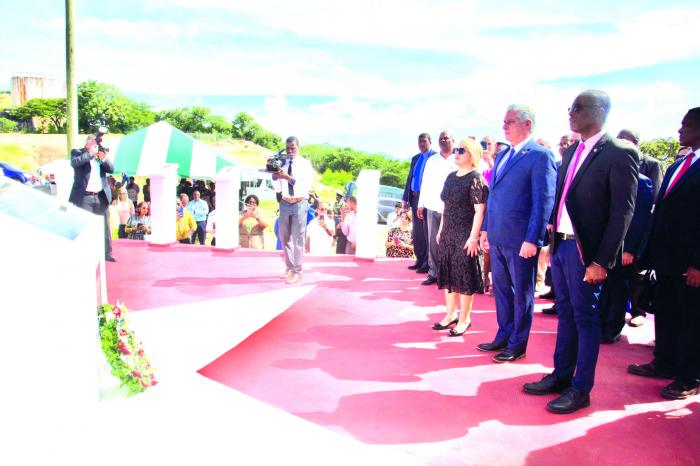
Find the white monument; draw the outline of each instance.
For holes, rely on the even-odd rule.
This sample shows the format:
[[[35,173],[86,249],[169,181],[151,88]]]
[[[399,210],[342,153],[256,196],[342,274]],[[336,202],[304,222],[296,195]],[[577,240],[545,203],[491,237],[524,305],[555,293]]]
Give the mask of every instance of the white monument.
[[[98,343],[97,306],[107,300],[105,282],[103,218],[4,177],[0,176],[0,240],[3,245],[3,265],[0,269],[0,304],[3,332],[0,342],[0,352],[4,374],[0,410],[6,430],[0,457],[0,464],[11,464],[21,458],[26,465],[41,447],[49,452],[74,447],[78,452],[87,435],[95,426],[94,414],[98,403]]]
[[[235,166],[228,166],[221,169],[215,178],[216,188],[216,248],[231,250],[239,247],[239,231],[238,227],[239,209],[240,171],[239,167]]]
[[[379,192],[380,171],[376,170],[362,170],[357,179],[357,207],[356,218],[357,234],[356,257],[367,259],[375,259],[377,250],[377,208]]]

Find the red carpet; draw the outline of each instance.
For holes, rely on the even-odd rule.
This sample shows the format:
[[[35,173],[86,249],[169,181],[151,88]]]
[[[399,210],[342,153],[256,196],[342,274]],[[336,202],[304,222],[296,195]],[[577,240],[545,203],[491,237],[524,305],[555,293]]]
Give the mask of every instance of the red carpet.
[[[396,446],[409,451],[428,464],[697,464],[700,453],[700,396],[677,402],[664,401],[658,394],[667,381],[633,377],[624,371],[629,362],[649,362],[652,348],[623,341],[601,348],[591,407],[569,416],[549,414],[543,407],[552,396],[539,397],[523,394],[521,386],[551,369],[557,317],[536,314],[526,358],[514,364],[496,365],[490,359],[492,355],[475,350],[475,344],[492,340],[496,327],[493,298],[476,295],[472,328],[464,337],[452,338],[429,327],[444,315],[444,295],[434,287],[420,286],[422,276],[406,269],[407,261],[356,261],[350,257],[307,257],[302,285],[312,285],[308,293],[265,326],[198,372],[247,395],[365,443]],[[138,242],[116,241],[114,245],[118,263],[108,264],[108,293],[111,301],[122,300],[135,311],[285,288],[279,277],[284,263],[277,253],[248,251],[221,253],[206,247],[189,246],[153,247]],[[626,331],[634,342],[633,332],[650,332],[650,325]]]

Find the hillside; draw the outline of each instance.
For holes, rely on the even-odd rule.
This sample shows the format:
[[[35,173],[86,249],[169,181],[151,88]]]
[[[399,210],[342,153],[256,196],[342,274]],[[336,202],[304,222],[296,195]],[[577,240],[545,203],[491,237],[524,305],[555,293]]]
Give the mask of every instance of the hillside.
[[[54,160],[66,158],[66,135],[49,134],[0,133],[0,161],[5,161],[26,170],[33,170]],[[270,151],[251,142],[236,140],[227,140],[213,143],[207,143],[216,149],[220,155],[235,163],[245,167],[258,168],[263,167]],[[108,146],[115,146],[123,135],[109,134],[105,136],[105,141]],[[78,140],[83,141],[83,136]]]

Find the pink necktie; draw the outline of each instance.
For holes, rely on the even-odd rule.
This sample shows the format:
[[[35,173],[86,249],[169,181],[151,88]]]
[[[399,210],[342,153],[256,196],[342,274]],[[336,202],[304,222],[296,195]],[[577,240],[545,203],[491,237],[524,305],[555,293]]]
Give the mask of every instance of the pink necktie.
[[[582,153],[585,147],[585,143],[580,142],[577,148],[572,164],[568,168],[568,169],[563,189],[558,208],[556,227],[558,227],[560,222],[561,217],[564,207],[567,194],[572,181],[576,171]]]
[[[690,167],[692,160],[695,154],[691,152],[691,153],[687,154],[684,163],[674,179],[669,185],[665,192],[664,197],[666,197],[672,188],[674,186]]]

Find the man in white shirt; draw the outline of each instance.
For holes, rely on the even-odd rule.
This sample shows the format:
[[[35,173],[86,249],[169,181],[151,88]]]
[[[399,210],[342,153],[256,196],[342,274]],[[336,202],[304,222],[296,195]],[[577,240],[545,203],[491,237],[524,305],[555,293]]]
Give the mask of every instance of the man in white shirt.
[[[193,201],[187,204],[187,208],[192,214],[197,225],[197,229],[193,235],[191,243],[193,244],[198,240],[201,246],[205,244],[206,234],[206,223],[209,210],[208,203],[201,199],[200,191],[196,190],[193,193]]]
[[[345,252],[347,254],[355,254],[356,250],[356,237],[357,233],[356,226],[356,213],[357,201],[354,196],[349,196],[346,201],[346,211],[341,213],[341,229],[347,238],[347,242]]]
[[[402,202],[397,202],[394,207],[396,209],[387,215],[387,225],[389,229],[400,226],[400,219],[399,215],[402,209]]]
[[[444,208],[444,204],[440,197],[446,179],[449,174],[457,169],[455,165],[453,152],[454,136],[450,131],[445,130],[440,133],[439,138],[440,153],[430,158],[426,161],[421,184],[421,195],[418,203],[417,214],[419,218],[427,220],[428,232],[428,276],[421,285],[430,285],[437,282],[437,243],[436,238]]]
[[[333,254],[333,241],[335,229],[335,223],[330,214],[330,211],[326,211],[325,205],[319,202],[318,212],[317,216],[307,225],[307,251],[313,254]]]
[[[282,278],[289,284],[298,283],[302,277],[302,265],[305,248],[306,226],[309,193],[314,179],[314,171],[309,160],[299,155],[299,141],[295,136],[289,136],[286,141],[286,148],[287,158],[278,172],[272,173],[272,177],[275,191],[281,194],[279,225],[280,239],[284,251],[286,270]]]

